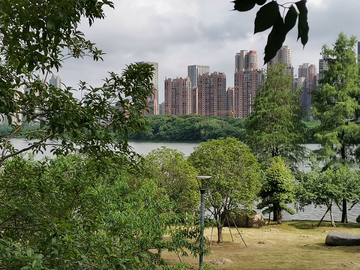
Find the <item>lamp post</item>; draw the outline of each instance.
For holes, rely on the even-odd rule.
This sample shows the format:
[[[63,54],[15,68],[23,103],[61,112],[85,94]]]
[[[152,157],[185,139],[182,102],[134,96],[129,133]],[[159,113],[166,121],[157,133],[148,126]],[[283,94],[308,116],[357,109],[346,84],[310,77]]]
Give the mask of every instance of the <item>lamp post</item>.
[[[200,215],[200,243],[199,262],[199,268],[200,270],[203,265],[203,256],[204,242],[203,237],[204,239],[204,218],[205,198],[205,189],[202,184],[202,180],[206,180],[211,178],[211,176],[198,176],[196,177],[199,187],[199,188],[201,195]]]

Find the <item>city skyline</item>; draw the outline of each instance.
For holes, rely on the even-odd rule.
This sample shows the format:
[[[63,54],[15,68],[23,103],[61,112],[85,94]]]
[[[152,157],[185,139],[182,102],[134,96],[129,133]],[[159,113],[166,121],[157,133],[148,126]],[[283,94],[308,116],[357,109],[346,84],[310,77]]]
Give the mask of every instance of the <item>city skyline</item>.
[[[166,78],[164,82],[164,92],[165,100],[163,103],[163,110],[158,114],[179,115],[200,114],[198,115],[243,118],[249,117],[253,110],[252,105],[259,90],[259,86],[263,83],[265,71],[257,68],[257,52],[253,50],[242,50],[235,54],[233,83],[234,87],[226,85],[229,80],[225,73],[219,72],[210,73],[210,66],[192,65],[188,67],[188,77]],[[315,90],[319,76],[316,64],[305,63],[299,65],[297,69],[292,66],[292,52],[290,47],[285,45],[277,53],[267,66],[268,68],[279,63],[283,64],[287,73],[294,77],[293,87],[303,88],[300,99],[304,109],[304,115],[311,118],[310,107],[312,106],[311,99],[311,91]],[[319,61],[320,71],[328,68],[322,61]],[[295,70],[297,70],[298,76],[297,78],[293,76]]]
[[[142,0],[123,1],[115,2],[115,9],[105,9],[106,18],[102,20],[96,20],[90,28],[84,19],[79,29],[105,53],[103,62],[95,62],[86,57],[80,60],[70,59],[65,61],[63,67],[59,72],[64,84],[76,88],[80,80],[87,82],[94,86],[100,86],[110,70],[119,74],[129,64],[141,61],[151,61],[159,63],[159,99],[161,103],[164,99],[163,93],[164,89],[163,82],[164,78],[185,77],[187,73],[187,65],[207,65],[211,67],[211,72],[215,71],[224,72],[228,77],[232,76],[234,68],[234,54],[243,49],[257,50],[259,68],[263,68],[263,54],[269,30],[262,33],[254,34],[254,20],[258,7],[249,12],[242,12],[233,11],[233,2],[213,0],[204,1],[174,0],[170,2],[166,0],[160,0],[153,2]],[[331,47],[335,42],[338,36],[342,32],[348,36],[354,35],[360,38],[360,32],[357,12],[360,8],[360,0],[348,0],[345,4],[337,0],[307,0],[310,30],[308,43],[304,48],[301,43],[297,41],[297,27],[290,31],[284,43],[292,48],[292,62],[297,76],[297,67],[304,63],[313,63],[317,65],[320,58],[321,47],[326,44]]]

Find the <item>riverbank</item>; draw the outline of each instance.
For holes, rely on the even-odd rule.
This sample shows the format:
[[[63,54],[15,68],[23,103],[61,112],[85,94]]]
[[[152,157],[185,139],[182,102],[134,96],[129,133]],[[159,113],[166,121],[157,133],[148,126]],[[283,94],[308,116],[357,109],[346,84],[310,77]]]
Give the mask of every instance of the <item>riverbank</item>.
[[[337,224],[338,228],[332,228],[329,222],[324,222],[321,227],[316,227],[317,221],[287,221],[280,225],[274,224],[264,226],[261,228],[240,228],[240,232],[247,246],[247,248],[235,228],[231,228],[231,233],[226,226],[223,230],[224,243],[218,244],[212,241],[211,248],[211,254],[204,257],[204,262],[213,265],[215,269],[228,270],[307,270],[312,270],[347,269],[351,270],[360,269],[360,246],[346,247],[331,247],[325,245],[325,239],[328,233],[334,231],[348,232],[353,233],[360,234],[360,224]],[[188,257],[181,257],[185,263],[189,264],[190,269],[197,269],[198,265],[198,259],[188,255]],[[179,258],[176,255],[164,254],[166,260],[171,263],[179,262]],[[205,234],[208,239],[207,245],[210,245],[211,233],[211,229],[206,229]],[[212,239],[216,240],[216,231],[215,228],[212,234]],[[235,239],[232,243],[231,235]]]

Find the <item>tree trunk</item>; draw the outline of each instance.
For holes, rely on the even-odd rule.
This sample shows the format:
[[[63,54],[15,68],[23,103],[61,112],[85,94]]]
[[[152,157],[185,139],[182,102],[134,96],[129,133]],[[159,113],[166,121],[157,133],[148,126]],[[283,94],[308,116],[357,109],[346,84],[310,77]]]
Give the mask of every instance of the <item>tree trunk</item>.
[[[341,223],[348,223],[347,214],[347,203],[346,199],[343,199],[342,208],[342,216]]]
[[[218,239],[217,243],[222,243],[223,240],[222,233],[223,226],[221,225],[220,224],[217,228],[218,234]]]
[[[279,224],[283,223],[282,222],[281,211],[281,209],[279,205],[275,205],[274,203],[274,209],[273,213],[274,213],[273,221],[278,223]]]
[[[330,208],[330,212],[331,222],[332,227],[336,227],[335,222],[333,216],[332,208]]]
[[[277,222],[278,224],[282,224],[282,220],[281,209],[278,209],[277,212],[278,212],[277,217]]]
[[[328,206],[327,210],[317,225],[318,228],[321,224],[326,215],[331,208],[331,202]]]
[[[273,220],[275,223],[278,219],[278,214],[274,206],[273,216]]]

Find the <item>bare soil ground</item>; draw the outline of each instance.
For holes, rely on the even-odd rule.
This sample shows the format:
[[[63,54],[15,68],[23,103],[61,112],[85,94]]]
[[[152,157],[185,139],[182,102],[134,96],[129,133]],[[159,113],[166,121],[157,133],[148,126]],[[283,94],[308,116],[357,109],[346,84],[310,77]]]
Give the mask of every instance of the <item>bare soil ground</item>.
[[[321,227],[316,227],[317,223],[309,221],[289,221],[279,225],[273,224],[267,225],[261,228],[239,228],[240,232],[247,246],[245,246],[235,227],[231,229],[231,234],[229,228],[225,227],[223,231],[223,243],[216,243],[217,232],[214,228],[213,234],[210,229],[206,229],[205,234],[209,238],[208,246],[211,246],[211,254],[204,257],[204,262],[213,265],[215,269],[230,270],[240,269],[255,270],[273,270],[277,269],[296,270],[325,270],[333,269],[356,270],[360,269],[360,246],[344,247],[332,247],[325,245],[325,239],[328,233],[332,231],[339,231],[360,234],[360,224],[337,224],[338,228],[332,228],[329,223],[323,223]],[[198,258],[188,256],[181,259],[190,265],[190,269],[198,269]],[[179,262],[178,256],[171,254],[164,253],[166,259],[170,264]],[[234,242],[233,243],[231,235],[232,234]]]

